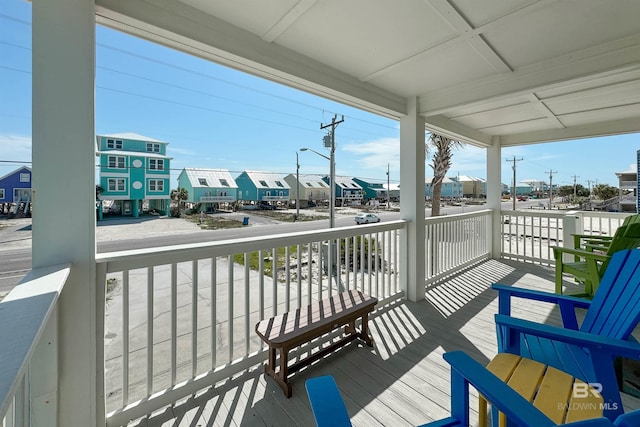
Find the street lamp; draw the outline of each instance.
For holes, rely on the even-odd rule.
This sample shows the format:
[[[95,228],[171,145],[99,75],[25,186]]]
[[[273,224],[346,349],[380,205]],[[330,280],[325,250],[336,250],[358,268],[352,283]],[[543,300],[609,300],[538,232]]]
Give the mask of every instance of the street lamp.
[[[330,228],[335,228],[335,216],[334,212],[335,208],[335,157],[334,152],[335,154],[334,144],[332,144],[330,157],[327,156],[319,152],[309,148],[301,148],[300,151],[310,151],[330,161],[330,215],[329,220],[330,224]]]

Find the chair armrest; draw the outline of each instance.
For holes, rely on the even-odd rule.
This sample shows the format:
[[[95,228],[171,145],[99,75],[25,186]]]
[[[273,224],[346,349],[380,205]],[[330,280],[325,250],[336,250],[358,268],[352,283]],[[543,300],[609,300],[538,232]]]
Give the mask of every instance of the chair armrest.
[[[583,258],[589,258],[601,261],[606,261],[609,257],[606,255],[600,254],[580,249],[573,249],[564,247],[556,246],[551,246],[552,250],[553,249],[556,260],[560,257],[557,256],[564,253],[576,255]]]
[[[572,234],[572,236],[582,239],[606,240],[610,240],[614,237],[613,236],[603,235],[581,234]]]
[[[623,356],[635,359],[640,359],[640,346],[637,342],[614,339],[580,331],[572,330],[510,317],[499,314],[495,314],[495,318],[496,328],[505,327],[519,332],[570,344],[588,348],[592,351],[606,351],[617,356]]]
[[[469,410],[458,405],[464,403],[469,404],[468,394],[468,389],[465,385],[470,384],[490,402],[501,411],[505,413],[508,419],[516,425],[528,425],[544,427],[556,425],[550,419],[513,389],[485,368],[462,351],[454,351],[443,354],[443,358],[451,365],[451,395],[453,419],[458,419],[455,414],[456,410]],[[438,424],[426,424],[423,426],[430,426]]]
[[[578,329],[576,314],[574,309],[579,308],[588,309],[591,304],[591,300],[541,291],[534,290],[502,285],[494,283],[491,287],[498,291],[498,313],[504,315],[511,315],[511,297],[515,297],[551,303],[559,305],[564,327],[572,329]]]

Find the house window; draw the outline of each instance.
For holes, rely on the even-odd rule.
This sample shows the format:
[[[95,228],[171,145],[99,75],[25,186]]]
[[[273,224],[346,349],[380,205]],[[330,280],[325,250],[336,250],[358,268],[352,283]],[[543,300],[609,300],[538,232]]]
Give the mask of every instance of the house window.
[[[4,199],[5,197],[5,191],[4,189],[0,189],[0,199]]]
[[[158,192],[164,191],[164,180],[150,180],[149,183],[149,191],[160,191]]]
[[[229,185],[227,180],[225,179],[220,179],[220,183],[223,187],[224,186],[228,187]]]
[[[124,169],[125,167],[125,157],[123,156],[108,156],[108,167],[111,168]]]
[[[208,186],[208,184],[206,178],[198,178],[198,180],[199,184],[204,186]]]
[[[276,185],[280,187],[284,187],[282,183],[280,182],[282,181],[275,181]]]
[[[150,159],[149,162],[149,169],[152,170],[163,170],[164,168],[164,160],[162,159]]]
[[[160,144],[152,143],[147,143],[146,146],[146,151],[149,152],[159,153],[160,151]]]
[[[115,192],[116,191],[125,191],[125,179],[121,178],[108,178],[107,186],[109,191]]]
[[[107,139],[107,148],[112,149],[122,149],[123,145],[123,141],[121,140]]]
[[[30,182],[30,174],[28,173],[20,173],[20,182]]]
[[[262,180],[260,181],[259,181],[262,186],[264,187],[268,187],[267,183],[265,182],[267,181]]]

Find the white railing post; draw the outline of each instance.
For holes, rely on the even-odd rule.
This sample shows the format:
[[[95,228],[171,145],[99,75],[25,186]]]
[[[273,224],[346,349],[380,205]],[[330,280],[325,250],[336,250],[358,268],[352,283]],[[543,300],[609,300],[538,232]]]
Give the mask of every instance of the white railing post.
[[[569,211],[563,216],[562,221],[563,232],[562,233],[563,238],[563,242],[562,246],[568,248],[573,248],[574,244],[573,234],[583,234],[582,217],[581,212],[577,211]],[[568,254],[564,254],[563,257],[565,262],[570,262],[573,255]]]

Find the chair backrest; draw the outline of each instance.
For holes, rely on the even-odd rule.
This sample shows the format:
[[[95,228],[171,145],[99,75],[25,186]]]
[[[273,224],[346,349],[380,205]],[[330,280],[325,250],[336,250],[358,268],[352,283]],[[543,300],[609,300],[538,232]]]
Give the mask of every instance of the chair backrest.
[[[606,254],[610,257],[615,253],[622,250],[638,248],[640,245],[640,221],[632,220],[628,224],[618,227],[607,249]],[[610,258],[603,262],[599,270],[600,274],[598,274],[602,277],[607,268],[610,261]],[[640,215],[634,215],[633,217],[637,216],[640,219]]]
[[[612,256],[581,326],[580,330],[612,338],[626,340],[630,335],[640,320],[640,249],[619,250]]]

